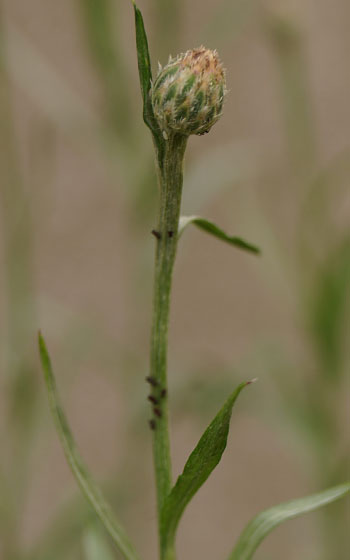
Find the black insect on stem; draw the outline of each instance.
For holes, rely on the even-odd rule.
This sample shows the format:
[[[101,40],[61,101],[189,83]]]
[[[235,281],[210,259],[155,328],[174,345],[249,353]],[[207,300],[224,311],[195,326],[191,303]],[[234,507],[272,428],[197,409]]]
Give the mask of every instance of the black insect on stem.
[[[153,228],[151,232],[157,240],[160,240],[161,238],[161,233],[158,231],[154,229]]]
[[[157,405],[159,402],[157,398],[152,395],[150,395],[147,397],[149,401],[155,405]]]
[[[164,387],[161,391],[160,396],[161,398],[165,398],[167,395],[167,391]]]
[[[149,420],[149,425],[151,429],[151,430],[155,430],[156,426],[156,423],[154,419],[150,419],[152,420]]]
[[[168,237],[171,238],[174,236],[174,232],[172,231],[168,231]]]
[[[154,377],[150,376],[148,376],[147,378],[146,376],[146,380],[151,386],[156,387],[158,386],[158,382]]]
[[[162,416],[162,413],[160,409],[156,407],[152,409],[154,410],[153,411],[155,415],[159,418]]]

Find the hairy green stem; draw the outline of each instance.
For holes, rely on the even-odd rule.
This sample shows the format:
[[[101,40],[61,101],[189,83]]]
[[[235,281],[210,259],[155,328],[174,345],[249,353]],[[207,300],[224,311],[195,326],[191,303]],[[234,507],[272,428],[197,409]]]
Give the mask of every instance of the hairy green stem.
[[[169,422],[167,391],[167,347],[171,284],[173,268],[176,254],[178,225],[179,221],[183,178],[182,170],[184,154],[188,137],[174,134],[167,140],[164,152],[158,159],[158,172],[160,191],[160,204],[158,230],[154,231],[156,243],[153,314],[151,345],[150,375],[153,413],[151,425],[154,429],[153,447],[157,497],[158,516],[159,520],[163,503],[171,488],[171,465],[168,420]],[[160,558],[166,558],[164,550]]]

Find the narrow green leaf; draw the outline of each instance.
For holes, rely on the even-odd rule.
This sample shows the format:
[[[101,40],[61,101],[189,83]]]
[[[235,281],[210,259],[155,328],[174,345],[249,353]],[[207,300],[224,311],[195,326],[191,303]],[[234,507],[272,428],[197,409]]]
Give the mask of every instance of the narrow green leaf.
[[[45,378],[48,394],[50,407],[63,448],[66,458],[75,477],[83,493],[95,511],[102,523],[114,542],[127,560],[138,560],[138,556],[124,530],[116,519],[110,507],[106,502],[99,489],[89,473],[82,459],[81,458],[67,420],[59,401],[56,384],[52,369],[51,362],[45,343],[41,333],[39,333],[39,346],[40,356]]]
[[[182,474],[179,476],[175,485],[166,499],[161,514],[161,545],[163,551],[167,550],[172,547],[174,542],[177,526],[185,508],[195,494],[207,479],[219,462],[226,447],[232,410],[234,404],[242,389],[253,381],[241,383],[228,399],[204,433],[186,463]]]
[[[154,115],[151,99],[150,92],[152,84],[152,75],[151,64],[148,45],[147,35],[145,29],[142,15],[134,0],[132,0],[134,8],[135,18],[136,42],[139,74],[141,90],[143,101],[143,117],[145,124],[151,129],[158,151],[159,156],[161,159],[164,149],[164,140]]]
[[[189,224],[194,224],[199,228],[216,237],[219,239],[224,241],[239,248],[256,254],[260,254],[260,249],[256,246],[252,244],[247,242],[240,237],[232,236],[227,235],[223,230],[213,223],[207,220],[197,216],[181,216],[179,223],[179,237],[182,233]]]
[[[149,93],[152,83],[152,72],[147,37],[141,12],[133,1],[135,17],[136,40],[138,63],[139,74],[141,90],[144,104],[144,109],[150,104]]]
[[[314,495],[284,503],[262,512],[252,519],[241,534],[237,543],[228,560],[250,560],[253,554],[263,539],[276,527],[283,522],[326,505],[342,497],[350,491],[350,483],[346,483]]]

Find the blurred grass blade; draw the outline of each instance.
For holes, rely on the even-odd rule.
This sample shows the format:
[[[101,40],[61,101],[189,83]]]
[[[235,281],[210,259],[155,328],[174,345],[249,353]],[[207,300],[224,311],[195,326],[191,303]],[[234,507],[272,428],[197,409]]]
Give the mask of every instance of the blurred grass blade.
[[[225,232],[213,223],[207,220],[197,216],[181,216],[179,224],[179,231],[178,235],[180,236],[189,224],[194,224],[199,228],[216,237],[240,249],[248,251],[257,254],[261,253],[260,249],[256,246],[252,244],[247,242],[240,237],[232,236],[227,235]]]
[[[74,549],[74,545],[79,542],[80,538],[83,533],[85,528],[93,521],[96,515],[80,492],[62,506],[49,522],[49,526],[43,530],[29,550],[26,550],[25,560],[61,560],[69,557],[69,553]]]
[[[333,381],[339,381],[345,356],[347,320],[347,302],[350,295],[350,238],[346,238],[339,248],[332,252],[320,270],[316,281],[313,282],[313,287],[311,313],[311,325],[317,351],[320,358],[320,371]]]
[[[67,420],[59,401],[56,384],[51,365],[51,361],[42,335],[39,332],[39,348],[41,361],[44,372],[48,394],[50,407],[63,448],[66,457],[72,471],[83,493],[90,503],[107,531],[116,545],[127,560],[138,560],[138,557],[124,530],[119,524],[114,515],[110,507],[104,499],[98,487],[91,477],[81,458],[77,448]]]
[[[115,560],[115,557],[107,543],[105,538],[97,528],[98,527],[93,527],[88,528],[84,535],[83,539],[83,543],[84,555],[86,560]]]
[[[6,26],[9,30],[6,34],[7,45],[6,53],[9,71],[12,78],[19,88],[23,90],[33,104],[39,108],[44,117],[53,122],[58,129],[72,132],[72,123],[74,123],[74,130],[81,130],[81,126],[100,128],[100,118],[87,101],[86,96],[79,94],[65,77],[50,62],[49,54],[39,49],[35,44],[35,40],[31,41],[27,34],[21,32],[20,28],[7,18]],[[1,78],[1,82],[3,86],[3,79]]]
[[[114,133],[130,145],[132,132],[130,115],[131,115],[130,97],[128,89],[129,80],[127,74],[127,69],[118,40],[120,34],[116,33],[114,22],[120,20],[118,11],[119,5],[111,0],[79,0],[78,4],[81,12],[83,27],[91,57],[103,88],[105,97],[104,104],[107,110],[108,126],[112,125]]]
[[[195,494],[207,479],[219,462],[226,447],[232,410],[234,404],[238,396],[244,387],[252,382],[244,382],[238,386],[228,399],[204,433],[186,463],[182,474],[179,476],[175,485],[166,499],[161,514],[161,546],[163,552],[172,547],[174,542],[177,526],[185,508]]]
[[[278,65],[278,69],[281,86],[282,100],[284,107],[287,137],[289,144],[289,152],[295,173],[304,173],[311,169],[316,162],[316,153],[315,130],[312,112],[312,99],[310,99],[310,89],[307,66],[307,51],[301,30],[291,18],[280,16],[272,10],[265,9],[265,17],[266,33],[271,42],[272,49]]]
[[[342,497],[350,491],[350,483],[346,483],[311,496],[295,500],[278,505],[260,513],[249,523],[241,534],[237,544],[227,560],[251,560],[255,551],[264,538],[276,527],[283,522],[326,505]]]

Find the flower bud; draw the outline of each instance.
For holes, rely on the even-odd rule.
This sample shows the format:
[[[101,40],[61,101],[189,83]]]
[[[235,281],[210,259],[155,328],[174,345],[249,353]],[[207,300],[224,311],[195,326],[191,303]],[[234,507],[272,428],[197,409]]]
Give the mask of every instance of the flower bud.
[[[166,139],[169,133],[174,132],[188,136],[192,134],[203,134],[209,131],[221,115],[226,88],[225,81],[225,73],[216,51],[208,50],[202,46],[179,56],[174,59],[170,59],[168,64],[160,70],[152,88],[152,103],[155,116]]]

